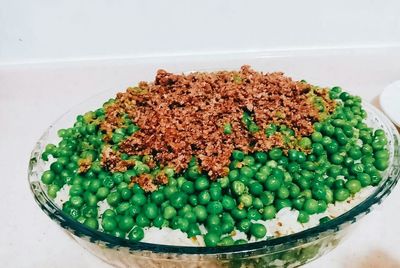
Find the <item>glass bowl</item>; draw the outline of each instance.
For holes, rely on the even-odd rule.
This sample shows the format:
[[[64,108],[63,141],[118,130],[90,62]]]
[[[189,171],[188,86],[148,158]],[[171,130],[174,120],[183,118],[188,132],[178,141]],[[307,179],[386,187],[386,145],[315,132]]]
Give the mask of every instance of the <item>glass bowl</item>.
[[[91,229],[71,218],[61,210],[61,203],[58,201],[66,196],[53,200],[46,194],[46,186],[41,183],[40,179],[42,172],[50,165],[42,160],[40,157],[47,143],[55,143],[59,141],[57,134],[58,129],[72,126],[77,115],[100,107],[104,101],[113,96],[115,92],[109,91],[98,95],[88,100],[69,111],[47,129],[33,149],[30,160],[28,177],[31,190],[36,201],[42,210],[70,236],[78,243],[92,253],[108,263],[118,267],[211,267],[295,267],[311,261],[325,254],[337,246],[362,217],[369,213],[374,207],[381,203],[384,198],[389,195],[399,178],[400,167],[399,146],[399,134],[391,122],[377,109],[368,103],[364,103],[364,107],[368,114],[367,123],[374,128],[381,128],[386,132],[388,139],[388,147],[390,154],[389,167],[383,174],[383,180],[366,199],[352,209],[336,218],[318,226],[293,234],[268,240],[242,245],[210,248],[206,247],[188,247],[163,245],[140,242],[134,242]]]

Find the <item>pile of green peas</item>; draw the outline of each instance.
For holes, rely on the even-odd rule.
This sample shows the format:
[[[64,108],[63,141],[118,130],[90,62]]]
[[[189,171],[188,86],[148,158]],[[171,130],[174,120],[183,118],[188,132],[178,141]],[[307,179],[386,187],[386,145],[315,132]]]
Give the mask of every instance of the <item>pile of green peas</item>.
[[[43,160],[51,162],[50,168],[42,174],[41,180],[47,187],[49,197],[55,198],[58,192],[67,184],[69,191],[69,199],[63,205],[63,211],[74,219],[93,229],[99,229],[114,236],[139,241],[144,238],[144,228],[153,226],[159,228],[167,227],[180,230],[190,237],[202,235],[206,246],[225,246],[247,243],[247,240],[240,239],[235,241],[233,235],[236,230],[243,232],[250,238],[265,239],[267,234],[265,226],[256,221],[274,219],[278,211],[286,207],[299,211],[297,220],[301,223],[308,222],[311,215],[326,211],[328,204],[345,200],[367,186],[377,186],[382,179],[381,174],[389,165],[389,153],[386,147],[387,139],[383,130],[374,130],[365,124],[366,113],[361,107],[361,99],[344,92],[337,86],[329,91],[329,97],[337,102],[336,110],[322,121],[314,123],[314,132],[309,137],[294,138],[294,131],[286,126],[271,125],[263,131],[269,137],[279,131],[290,143],[295,139],[294,149],[273,148],[267,152],[256,152],[248,155],[238,149],[233,151],[228,175],[213,181],[201,171],[195,158],[189,163],[189,167],[183,172],[177,175],[171,167],[158,167],[151,169],[147,164],[151,156],[130,156],[122,154],[122,159],[135,159],[135,166],[124,172],[109,172],[100,165],[100,156],[104,146],[111,146],[113,150],[118,150],[119,143],[140,129],[127,116],[123,116],[124,126],[114,130],[110,141],[105,142],[103,133],[98,126],[105,118],[105,107],[115,100],[110,100],[97,110],[78,116],[73,128],[59,129],[58,134],[61,139],[58,145],[48,144],[42,155]],[[154,192],[146,192],[137,184],[130,183],[133,177],[143,174],[155,176],[162,171],[168,178],[168,184],[161,186]],[[250,115],[246,114],[243,121],[252,133],[261,130],[251,119]],[[78,172],[81,161],[90,161],[90,168],[84,172]],[[106,202],[109,208],[99,213],[99,202]],[[228,135],[232,133],[232,125],[226,124],[223,132]],[[205,226],[206,233],[201,231],[200,226]],[[330,219],[323,217],[322,222]],[[322,104],[321,112],[325,111]]]

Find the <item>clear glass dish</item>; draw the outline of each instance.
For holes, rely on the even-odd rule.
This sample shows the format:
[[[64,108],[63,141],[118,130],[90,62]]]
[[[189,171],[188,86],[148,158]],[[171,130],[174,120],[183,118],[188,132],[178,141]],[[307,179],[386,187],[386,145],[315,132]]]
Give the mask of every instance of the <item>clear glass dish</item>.
[[[212,248],[206,247],[185,247],[136,242],[112,236],[89,228],[72,219],[61,210],[61,203],[51,199],[46,192],[46,187],[40,181],[41,174],[49,166],[40,157],[47,143],[58,143],[57,129],[71,127],[77,115],[101,106],[104,101],[115,95],[111,90],[91,98],[69,111],[48,128],[36,144],[31,155],[28,173],[29,184],[35,199],[41,209],[69,235],[82,246],[106,262],[118,267],[215,267],[295,267],[311,261],[323,255],[336,247],[357,222],[388,196],[398,181],[400,176],[399,134],[391,122],[379,110],[367,103],[363,104],[368,114],[367,123],[374,128],[381,128],[387,133],[390,156],[389,167],[383,174],[383,179],[368,198],[347,212],[332,220],[320,225],[294,234],[268,240],[242,245]]]

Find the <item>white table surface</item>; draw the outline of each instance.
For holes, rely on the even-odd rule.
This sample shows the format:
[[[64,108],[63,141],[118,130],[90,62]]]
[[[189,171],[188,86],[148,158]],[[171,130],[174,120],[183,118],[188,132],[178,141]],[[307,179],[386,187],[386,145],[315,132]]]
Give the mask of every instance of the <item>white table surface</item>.
[[[88,253],[65,235],[62,230],[41,211],[34,201],[27,182],[27,168],[30,151],[46,127],[69,108],[96,93],[110,89],[123,89],[141,79],[150,80],[158,66],[174,71],[183,71],[209,68],[213,69],[237,67],[244,63],[251,63],[256,69],[267,71],[283,70],[289,75],[299,79],[303,78],[312,83],[327,86],[341,85],[345,89],[376,103],[376,98],[385,85],[400,78],[400,48],[383,48],[379,49],[354,49],[330,51],[310,51],[262,53],[258,59],[251,59],[259,54],[199,57],[171,57],[171,58],[78,62],[32,65],[12,65],[0,67],[0,121],[2,125],[0,135],[0,147],[2,151],[0,158],[0,166],[2,181],[0,189],[0,267],[103,267],[111,267]],[[329,254],[305,266],[309,268],[326,267],[400,267],[400,187],[397,187],[381,206],[363,219],[350,237]]]

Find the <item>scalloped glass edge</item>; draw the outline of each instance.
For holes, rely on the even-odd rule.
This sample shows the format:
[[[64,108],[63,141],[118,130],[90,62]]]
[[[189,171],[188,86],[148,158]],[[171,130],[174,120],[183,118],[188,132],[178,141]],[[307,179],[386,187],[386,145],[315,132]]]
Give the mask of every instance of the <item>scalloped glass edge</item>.
[[[383,175],[383,179],[374,192],[362,202],[349,211],[330,221],[294,234],[247,244],[223,247],[190,247],[174,246],[131,241],[91,229],[69,217],[47,196],[44,186],[40,181],[41,170],[40,165],[44,165],[41,155],[46,144],[50,142],[48,138],[55,125],[66,116],[75,116],[79,113],[74,109],[85,105],[88,100],[78,105],[63,115],[48,128],[37,142],[31,154],[28,169],[28,181],[35,200],[39,206],[51,219],[68,232],[93,243],[110,248],[125,248],[132,252],[138,252],[159,253],[160,257],[165,254],[204,255],[214,259],[225,260],[253,257],[285,251],[289,248],[294,248],[320,240],[346,228],[368,213],[386,197],[390,194],[400,177],[400,160],[399,133],[390,120],[381,112],[370,104],[363,101],[363,106],[368,115],[368,120],[375,120],[375,124],[384,129],[388,137],[388,147],[390,153],[389,166]],[[91,98],[104,97],[104,92]],[[106,91],[107,95],[112,95],[111,91]],[[166,255],[164,259],[170,259]]]

